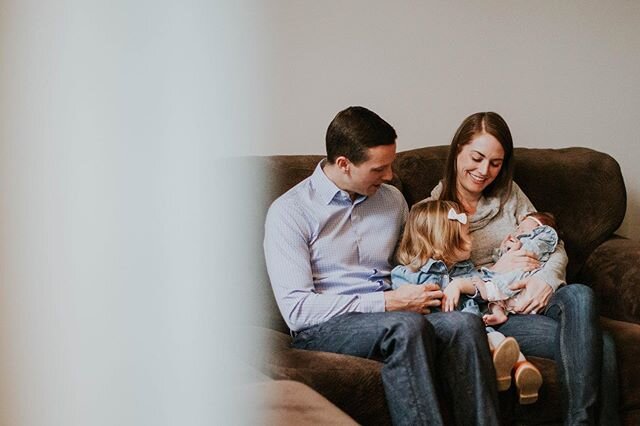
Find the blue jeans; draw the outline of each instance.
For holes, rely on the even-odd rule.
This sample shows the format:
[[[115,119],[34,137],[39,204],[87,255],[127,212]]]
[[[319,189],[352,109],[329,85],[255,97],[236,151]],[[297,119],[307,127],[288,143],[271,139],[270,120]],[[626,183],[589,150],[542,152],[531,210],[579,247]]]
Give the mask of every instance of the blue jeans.
[[[456,425],[498,425],[498,408],[495,375],[482,321],[474,315],[459,312],[435,313],[425,316],[416,313],[402,312],[386,312],[381,313],[350,313],[339,316],[298,333],[293,340],[294,348],[332,352],[379,360],[383,361],[382,378],[386,398],[392,420],[395,425],[442,425],[443,421],[439,406],[437,389],[442,389],[440,395],[451,405]]]
[[[615,349],[612,339],[607,335],[604,347],[605,352],[603,366],[603,340],[592,290],[588,287],[580,284],[572,284],[560,288],[555,292],[543,313],[536,315],[510,315],[507,322],[495,328],[502,333],[516,338],[523,354],[555,360],[560,383],[563,389],[565,413],[565,425],[595,424],[599,412],[603,424],[617,424],[617,368],[615,364]],[[601,383],[608,388],[602,388],[601,408],[597,406]]]

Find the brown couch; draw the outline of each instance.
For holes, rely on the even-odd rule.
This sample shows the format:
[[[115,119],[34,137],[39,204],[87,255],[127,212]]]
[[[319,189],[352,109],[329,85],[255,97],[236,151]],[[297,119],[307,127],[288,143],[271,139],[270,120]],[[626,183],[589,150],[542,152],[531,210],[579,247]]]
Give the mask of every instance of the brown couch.
[[[597,295],[604,329],[611,333],[616,343],[620,385],[620,412],[624,425],[640,424],[640,369],[634,365],[640,354],[640,243],[613,235],[625,216],[626,192],[619,166],[613,157],[586,148],[546,149],[516,148],[515,153],[516,163],[515,180],[539,210],[550,211],[556,215],[570,260],[567,272],[568,282],[581,282],[592,287]],[[308,384],[360,424],[390,424],[380,373],[381,364],[377,361],[336,354],[291,349],[288,330],[277,309],[265,272],[257,290],[265,302],[267,308],[261,318],[262,333],[270,349],[252,361],[265,375],[277,380],[293,380]],[[436,146],[400,152],[394,164],[394,184],[402,191],[409,205],[427,197],[442,175],[448,146]],[[538,402],[528,406],[518,405],[513,388],[500,394],[502,424],[554,424],[563,421],[559,386],[555,376],[555,364],[552,360],[529,357],[542,371],[544,379]],[[254,213],[262,220],[267,207],[275,198],[310,174],[322,156],[318,155],[255,157],[250,162],[251,171],[264,183],[262,208]]]

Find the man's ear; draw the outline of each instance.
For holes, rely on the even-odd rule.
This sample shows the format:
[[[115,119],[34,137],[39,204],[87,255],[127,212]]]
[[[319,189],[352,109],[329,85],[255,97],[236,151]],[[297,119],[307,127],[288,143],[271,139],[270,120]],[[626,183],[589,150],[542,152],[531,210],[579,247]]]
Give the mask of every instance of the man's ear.
[[[344,156],[340,156],[336,158],[335,163],[338,168],[344,173],[346,174],[350,173],[350,167],[352,163]]]

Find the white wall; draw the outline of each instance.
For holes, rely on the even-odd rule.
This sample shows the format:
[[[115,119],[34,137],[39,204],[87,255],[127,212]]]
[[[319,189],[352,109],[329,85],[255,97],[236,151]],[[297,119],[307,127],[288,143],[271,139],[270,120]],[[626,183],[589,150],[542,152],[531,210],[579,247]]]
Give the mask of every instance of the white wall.
[[[557,148],[571,146],[584,146],[609,153],[620,163],[628,189],[628,212],[619,233],[634,238],[640,238],[640,140],[638,129],[640,102],[640,2],[632,1],[454,1],[351,1],[325,0],[320,2],[284,1],[270,2],[272,60],[260,74],[270,92],[271,124],[265,127],[266,144],[256,147],[256,154],[323,153],[325,128],[338,110],[350,105],[364,105],[377,112],[395,127],[399,135],[399,150],[449,143],[453,133],[464,117],[476,111],[491,110],[501,113],[510,124],[517,146]]]
[[[226,143],[239,135],[249,141],[256,130],[245,127],[232,105],[252,105],[242,110],[252,116],[265,115],[251,84],[251,70],[258,68],[260,51],[259,5],[236,2],[224,5],[206,0],[158,1],[0,0],[0,335],[0,424],[13,426],[86,425],[123,425],[132,426],[256,424],[255,411],[234,388],[247,373],[239,355],[262,351],[246,331],[234,328],[251,317],[258,307],[246,295],[246,258],[256,257],[241,248],[246,238],[255,239],[243,213],[252,211],[253,200],[235,196],[245,176],[228,175],[220,166],[228,155],[247,153],[243,142]],[[220,209],[220,201],[233,199],[233,209]]]

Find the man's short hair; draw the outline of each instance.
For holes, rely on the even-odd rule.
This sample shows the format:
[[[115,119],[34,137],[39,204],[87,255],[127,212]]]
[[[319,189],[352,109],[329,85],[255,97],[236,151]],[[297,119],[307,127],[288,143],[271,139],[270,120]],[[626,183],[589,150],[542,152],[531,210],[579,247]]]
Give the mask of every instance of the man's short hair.
[[[328,127],[326,135],[326,141],[327,161],[332,165],[339,156],[343,156],[356,165],[368,160],[367,149],[383,145],[391,145],[395,143],[397,136],[393,127],[375,113],[361,106],[351,106],[337,114]]]

